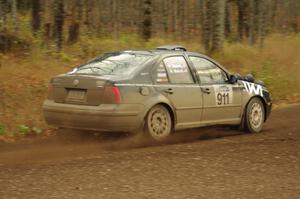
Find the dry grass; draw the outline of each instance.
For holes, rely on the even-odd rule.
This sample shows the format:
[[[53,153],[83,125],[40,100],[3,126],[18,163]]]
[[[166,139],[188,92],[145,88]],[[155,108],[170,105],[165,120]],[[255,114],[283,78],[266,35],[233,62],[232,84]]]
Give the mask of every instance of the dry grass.
[[[0,134],[11,135],[35,134],[39,129],[44,130],[48,129],[42,117],[41,105],[46,96],[48,81],[52,76],[69,71],[74,66],[104,52],[130,48],[136,49],[147,48],[151,49],[156,46],[170,43],[174,43],[184,45],[190,50],[199,52],[204,51],[196,41],[184,42],[175,42],[170,39],[153,39],[146,43],[142,42],[137,36],[121,35],[119,41],[115,41],[109,38],[81,38],[81,41],[73,45],[64,47],[63,53],[56,54],[51,45],[45,46],[38,40],[34,42],[30,53],[19,55],[12,54],[0,55]],[[292,102],[299,101],[300,97],[300,35],[285,36],[283,35],[274,35],[267,38],[264,48],[262,49],[241,44],[226,44],[224,53],[213,56],[227,68],[232,71],[242,73],[240,74],[252,73],[257,77],[265,81],[272,93],[273,97],[276,102],[287,101]]]
[[[50,59],[45,56],[44,59],[35,59],[31,60],[30,58],[13,58],[9,56],[1,60],[2,64],[0,71],[1,86],[0,88],[1,92],[0,96],[1,100],[0,104],[1,108],[0,123],[5,125],[6,133],[11,134],[19,134],[23,131],[21,125],[24,125],[31,128],[37,128],[44,129],[45,126],[41,116],[41,104],[46,95],[48,82],[49,78],[54,75],[67,71],[68,67],[58,60]],[[31,132],[23,132],[27,133]]]

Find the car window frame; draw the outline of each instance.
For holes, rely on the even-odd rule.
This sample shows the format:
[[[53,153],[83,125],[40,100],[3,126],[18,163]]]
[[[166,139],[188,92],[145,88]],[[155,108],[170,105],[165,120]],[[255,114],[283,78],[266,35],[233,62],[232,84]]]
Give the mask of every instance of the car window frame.
[[[218,64],[212,60],[207,58],[208,57],[205,57],[197,55],[187,55],[189,61],[195,72],[195,75],[199,83],[199,85],[215,85],[228,84],[229,82],[229,76],[227,71],[222,68],[224,67],[222,67]],[[210,62],[222,71],[223,71],[227,78],[227,80],[222,83],[215,83],[217,82],[209,83],[202,83],[200,77],[199,77],[197,69],[194,64],[190,58],[191,57],[196,57],[201,59],[205,59],[205,60]]]
[[[194,68],[192,68],[188,59],[187,58],[184,54],[179,54],[177,55],[172,55],[162,56],[157,62],[153,68],[152,73],[152,78],[155,85],[197,85],[199,84],[197,78],[195,77]],[[164,62],[164,59],[169,58],[171,57],[182,57],[185,61],[187,65],[187,67],[189,71],[192,78],[193,83],[172,83],[169,76],[169,73]],[[161,63],[162,63],[166,71],[168,80],[168,83],[160,83],[156,81],[157,75],[157,69]]]

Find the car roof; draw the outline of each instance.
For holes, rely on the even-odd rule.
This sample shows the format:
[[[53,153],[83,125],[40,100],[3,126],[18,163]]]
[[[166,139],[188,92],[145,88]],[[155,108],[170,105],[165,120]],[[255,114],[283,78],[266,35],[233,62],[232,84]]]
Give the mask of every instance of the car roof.
[[[186,51],[186,48],[182,46],[172,45],[165,45],[167,46],[162,46],[155,48],[157,49],[149,50],[129,50],[119,51],[121,52],[128,53],[152,55],[164,55],[168,54],[173,55],[171,54],[178,55],[184,55],[184,54],[192,56],[198,56],[206,58],[210,58],[209,57],[201,53]]]

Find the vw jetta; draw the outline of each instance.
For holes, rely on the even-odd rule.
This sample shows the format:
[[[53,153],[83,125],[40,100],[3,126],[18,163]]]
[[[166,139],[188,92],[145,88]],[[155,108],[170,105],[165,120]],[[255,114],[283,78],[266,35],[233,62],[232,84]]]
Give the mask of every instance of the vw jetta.
[[[187,51],[183,46],[162,46],[150,51],[136,51],[132,50],[108,53],[94,59],[76,68],[72,71],[52,78],[49,85],[49,94],[43,105],[44,116],[47,123],[58,127],[104,131],[128,132],[129,133],[142,132],[158,141],[162,141],[172,132],[176,130],[190,128],[213,125],[224,124],[240,126],[250,132],[257,132],[261,131],[264,123],[270,114],[272,104],[269,92],[262,82],[256,81],[249,75],[243,78],[232,74],[214,60],[202,54]]]

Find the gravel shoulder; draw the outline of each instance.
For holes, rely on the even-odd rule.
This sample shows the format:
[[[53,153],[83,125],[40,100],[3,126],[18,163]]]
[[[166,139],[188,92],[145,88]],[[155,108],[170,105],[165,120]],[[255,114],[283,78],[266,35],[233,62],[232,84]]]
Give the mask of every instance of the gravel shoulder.
[[[262,133],[256,134],[248,134],[223,127],[202,128],[174,134],[165,145],[154,145],[140,140],[135,137],[127,137],[123,135],[97,135],[78,132],[69,132],[65,138],[58,137],[47,140],[40,140],[35,142],[0,146],[0,198],[282,198],[295,199],[300,198],[300,104],[277,109],[273,112]]]

